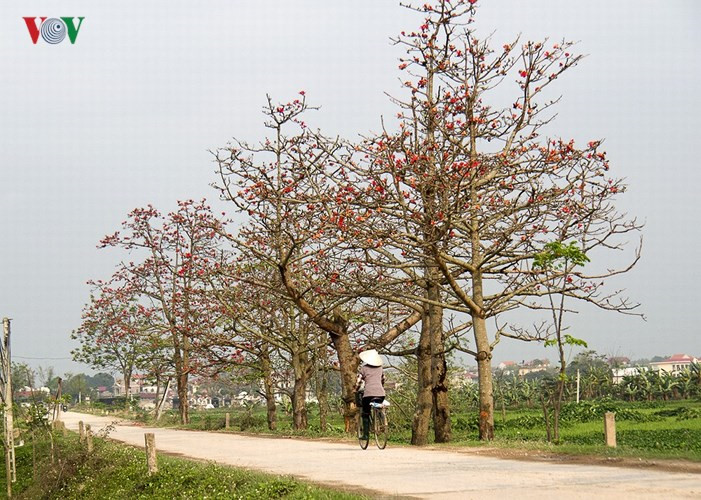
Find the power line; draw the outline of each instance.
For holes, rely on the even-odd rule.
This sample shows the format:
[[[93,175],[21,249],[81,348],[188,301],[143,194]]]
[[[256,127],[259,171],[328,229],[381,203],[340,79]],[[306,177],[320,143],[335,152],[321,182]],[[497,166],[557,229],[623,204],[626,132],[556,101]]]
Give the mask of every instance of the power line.
[[[13,358],[25,359],[34,360],[69,360],[73,358],[68,357],[29,357],[13,355]]]

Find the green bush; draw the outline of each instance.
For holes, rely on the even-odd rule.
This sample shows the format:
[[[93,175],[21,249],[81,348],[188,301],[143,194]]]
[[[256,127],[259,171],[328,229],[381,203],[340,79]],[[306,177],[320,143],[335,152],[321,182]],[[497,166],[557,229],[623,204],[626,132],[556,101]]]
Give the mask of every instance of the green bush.
[[[468,417],[461,416],[457,417],[453,423],[453,428],[457,431],[472,431],[474,432],[479,430],[479,419],[477,415],[473,415]]]
[[[186,499],[201,498],[216,499],[249,498],[326,499],[355,499],[364,497],[339,492],[303,483],[289,477],[281,477],[165,456],[158,456],[159,472],[152,476],[146,474],[145,451],[96,439],[93,454],[87,454],[74,434],[65,439],[58,434],[54,436],[55,442],[54,452],[57,459],[52,465],[49,455],[48,439],[37,450],[39,459],[37,479],[32,481],[32,447],[17,448],[17,481],[13,486],[13,498],[26,499],[44,498],[49,499],[58,498],[70,500],[102,498],[117,499]],[[5,491],[4,477],[0,477],[0,491]]]
[[[583,401],[579,403],[571,402],[563,405],[561,412],[561,422],[588,422],[602,420],[607,412],[616,412],[616,420],[621,421],[646,422],[655,421],[662,419],[659,415],[646,413],[630,408],[610,399],[603,399],[592,401]]]
[[[701,418],[701,409],[697,408],[689,407],[676,407],[657,411],[653,414],[661,418],[664,417],[675,417],[679,420],[687,420],[692,419]]]
[[[225,428],[225,419],[222,415],[218,414],[208,414],[204,416],[203,430],[217,430]]]
[[[697,429],[670,429],[646,430],[631,429],[617,431],[617,442],[622,446],[626,446],[643,450],[676,451],[690,451],[701,452],[701,430]]]
[[[267,428],[267,422],[265,417],[261,415],[257,415],[247,412],[239,417],[238,421],[239,429],[242,431],[257,429]]]
[[[544,420],[542,416],[534,415],[524,415],[514,419],[508,420],[505,425],[506,428],[523,428],[528,429],[544,425],[543,424]]]

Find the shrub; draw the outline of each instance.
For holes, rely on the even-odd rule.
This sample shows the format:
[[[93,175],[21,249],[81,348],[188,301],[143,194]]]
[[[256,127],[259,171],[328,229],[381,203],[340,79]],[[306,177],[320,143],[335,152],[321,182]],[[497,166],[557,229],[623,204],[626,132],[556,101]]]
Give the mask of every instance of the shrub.
[[[528,428],[528,429],[544,425],[543,424],[543,417],[535,415],[526,415],[507,421],[505,425],[506,428]]]
[[[687,407],[679,407],[675,408],[671,408],[657,411],[653,414],[661,418],[664,417],[677,417],[677,420],[686,420],[698,418],[701,418],[701,411],[699,408]]]
[[[661,420],[661,417],[656,414],[647,414],[624,406],[615,401],[607,399],[592,401],[583,401],[579,403],[572,402],[563,405],[561,413],[561,421],[566,422],[589,422],[603,419],[606,412],[615,412],[617,420],[622,421],[645,422]]]
[[[621,430],[617,432],[617,440],[621,445],[646,450],[675,451],[692,451],[701,452],[701,430],[695,429],[674,429],[642,430],[632,429],[630,430]]]
[[[219,414],[208,414],[204,416],[203,429],[206,430],[214,430],[223,429],[225,426],[225,419]]]

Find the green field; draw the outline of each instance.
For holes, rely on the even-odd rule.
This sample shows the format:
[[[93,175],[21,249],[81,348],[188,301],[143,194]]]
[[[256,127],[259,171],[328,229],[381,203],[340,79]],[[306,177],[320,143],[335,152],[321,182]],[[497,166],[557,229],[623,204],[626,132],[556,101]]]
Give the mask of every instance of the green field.
[[[559,444],[547,443],[543,415],[539,408],[515,408],[497,412],[495,416],[496,439],[488,445],[500,447],[538,449],[559,453],[684,459],[701,462],[701,400],[661,401],[631,403],[607,399],[564,404],[561,422],[561,440]],[[262,408],[247,409],[234,408],[192,411],[190,424],[183,427],[224,432],[225,415],[228,411],[231,416],[231,432],[259,433],[353,440],[344,434],[342,418],[338,412],[330,413],[328,429],[321,433],[316,405],[309,405],[309,429],[302,431],[291,429],[291,417],[279,410],[277,430],[273,432],[267,429],[265,413]],[[456,408],[452,415],[453,445],[470,446],[485,446],[478,439],[476,409]],[[411,434],[410,415],[403,414],[396,407],[390,407],[390,442],[396,445],[409,445]],[[604,445],[603,416],[606,411],[616,412],[617,448],[613,449]],[[176,412],[165,413],[159,425],[181,427]],[[140,418],[153,426],[153,421],[144,414]]]

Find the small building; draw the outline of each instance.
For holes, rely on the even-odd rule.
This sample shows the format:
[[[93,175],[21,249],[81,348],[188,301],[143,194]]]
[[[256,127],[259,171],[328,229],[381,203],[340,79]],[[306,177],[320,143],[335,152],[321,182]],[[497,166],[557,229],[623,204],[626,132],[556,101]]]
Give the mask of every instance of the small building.
[[[675,375],[679,374],[686,369],[690,368],[691,364],[700,361],[696,357],[685,354],[675,354],[661,361],[650,363],[651,369],[660,372],[675,374]]]
[[[129,395],[135,396],[142,392],[142,386],[146,384],[145,376],[141,374],[133,374],[130,380]],[[125,392],[125,388],[124,377],[117,379],[116,378],[114,383],[112,392],[115,397],[126,396]]]
[[[618,356],[616,357],[610,357],[607,361],[609,365],[613,368],[621,368],[629,366],[631,360],[627,357],[622,356]]]
[[[634,367],[612,368],[611,372],[612,374],[612,384],[620,384],[625,376],[635,376],[640,375],[649,370],[645,367],[636,366]]]
[[[550,364],[548,359],[536,359],[526,363],[522,363],[518,370],[518,375],[522,377],[523,376],[530,373],[540,372],[547,371]]]
[[[456,372],[451,376],[450,381],[450,385],[453,387],[462,387],[466,386],[471,385],[477,382],[478,378],[477,372],[469,369]],[[387,388],[387,385],[384,386]]]
[[[519,367],[518,366],[516,362],[508,360],[509,361],[504,361],[500,363],[497,367],[497,369],[502,371],[504,373],[513,373],[517,372]]]

